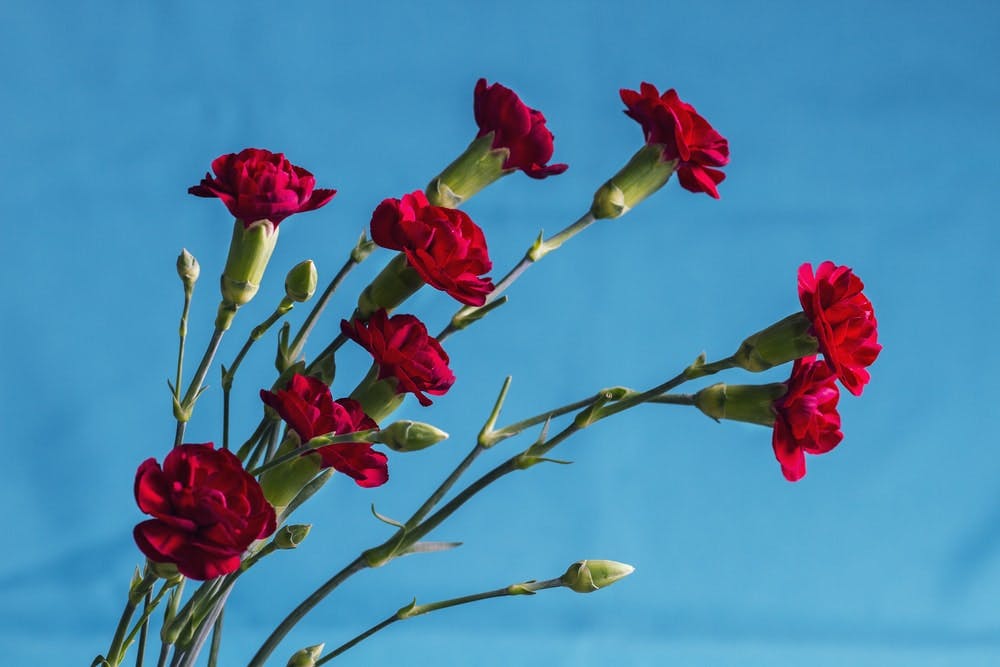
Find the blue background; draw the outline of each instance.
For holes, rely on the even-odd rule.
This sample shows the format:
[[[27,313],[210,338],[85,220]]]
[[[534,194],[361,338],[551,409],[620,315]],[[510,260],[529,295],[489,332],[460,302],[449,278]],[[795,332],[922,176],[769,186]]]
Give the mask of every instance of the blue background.
[[[633,577],[588,598],[562,590],[438,613],[400,624],[342,657],[343,664],[480,665],[986,665],[1000,662],[1000,461],[993,422],[998,398],[998,138],[1000,12],[989,2],[693,3],[664,2],[346,3],[66,3],[7,0],[0,9],[1,179],[4,189],[0,411],[5,522],[0,540],[0,663],[82,665],[106,648],[137,553],[129,532],[140,518],[130,487],[139,461],[166,453],[174,430],[164,378],[172,377],[181,291],[172,266],[181,246],[196,254],[204,268],[191,315],[190,355],[197,358],[211,327],[231,220],[221,204],[185,195],[217,155],[253,145],[283,152],[341,193],[323,210],[287,220],[263,290],[239,316],[218,360],[228,364],[251,327],[271,312],[287,268],[310,256],[328,281],[381,199],[421,188],[473,138],[472,87],[480,75],[512,87],[548,118],[566,174],[539,183],[516,173],[478,195],[465,208],[486,231],[498,276],[517,260],[541,227],[553,233],[585,211],[592,194],[641,144],[640,128],[622,114],[616,90],[646,81],[678,90],[730,140],[733,156],[718,202],[671,184],[624,218],[597,224],[531,270],[510,291],[511,303],[447,343],[458,384],[426,412],[409,399],[398,414],[439,424],[453,439],[421,455],[391,456],[391,483],[366,491],[339,476],[300,516],[317,526],[297,554],[278,554],[241,582],[228,615],[221,664],[242,664],[290,607],[359,552],[389,535],[367,508],[403,519],[470,447],[505,374],[515,377],[502,424],[619,383],[645,389],[673,375],[704,349],[713,359],[728,355],[745,336],[797,309],[795,269],[827,259],[856,268],[877,311],[884,350],[862,399],[842,395],[844,442],[832,454],[808,459],[808,477],[794,485],[781,478],[766,428],[709,421],[691,408],[649,405],[596,425],[553,452],[574,466],[540,466],[501,481],[432,535],[466,543],[453,552],[404,559],[355,577],[295,631],[274,659],[321,640],[334,647],[415,597],[428,601],[558,574],[579,558],[611,558],[636,565]],[[253,351],[235,383],[235,439],[243,438],[260,409],[255,392],[272,381],[273,338]],[[306,351],[315,355],[389,253],[382,250],[353,274]],[[190,441],[220,440],[217,370],[188,430]],[[443,294],[425,289],[405,308],[439,328],[455,308]],[[368,357],[353,344],[341,352],[335,395],[350,392]],[[482,458],[477,474],[531,442],[528,434]],[[783,380],[787,367],[753,380]]]

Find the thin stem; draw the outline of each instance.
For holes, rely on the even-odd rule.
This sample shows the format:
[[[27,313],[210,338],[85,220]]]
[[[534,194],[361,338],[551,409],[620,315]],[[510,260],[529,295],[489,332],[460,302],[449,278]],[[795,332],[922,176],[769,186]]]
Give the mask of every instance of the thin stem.
[[[334,355],[338,349],[347,342],[348,338],[345,334],[341,333],[311,362],[306,367],[306,372],[308,373],[318,368],[325,359]]]
[[[487,448],[478,443],[456,467],[449,476],[430,496],[407,521],[405,525],[407,530],[417,526],[434,508],[478,457]]]
[[[561,416],[566,414],[589,406],[595,402],[596,397],[592,394],[590,397],[573,402],[558,408],[547,411],[526,419],[511,424],[495,431],[493,436],[496,442],[515,436],[527,429],[539,424],[543,424],[550,419]]]
[[[528,582],[505,587],[494,590],[421,605],[412,604],[402,608],[392,615],[314,662],[316,667],[324,664],[395,622],[447,608],[493,598],[532,594],[540,590],[560,587],[564,585],[560,577],[542,582]]]
[[[274,457],[276,452],[281,430],[280,428],[276,426],[269,432],[269,436],[266,442],[266,451],[264,457],[265,464],[271,461]]]
[[[255,445],[258,443],[268,427],[274,423],[264,418],[259,424],[254,432],[246,442],[241,447],[237,453],[237,457],[244,462],[250,454]]]
[[[216,667],[218,663],[218,654],[220,648],[224,617],[224,606],[220,610],[213,629],[208,662],[208,667]]]
[[[181,403],[183,410],[190,411],[193,407],[193,403],[200,392],[209,367],[217,351],[225,331],[224,329],[216,328],[201,361],[193,379]],[[185,429],[186,421],[178,420],[174,446],[179,446],[182,442]]]
[[[190,289],[184,289],[184,303],[179,326],[179,345],[175,381],[175,393],[179,394],[182,380],[183,363],[187,330],[188,317],[193,293],[193,284]],[[174,397],[179,398],[179,396]]]
[[[679,405],[695,405],[695,396],[692,394],[663,394],[663,395],[652,398],[647,401],[649,403],[670,404]]]
[[[128,631],[129,625],[138,603],[151,588],[157,578],[152,572],[147,572],[138,584],[135,589],[129,591],[129,595],[112,639],[107,655],[107,661],[113,666],[119,665],[122,659],[126,645],[125,638]]]
[[[278,645],[296,624],[319,603],[342,583],[354,574],[369,567],[363,556],[359,556],[315,591],[294,609],[268,637],[249,663],[247,667],[263,667],[267,659]]]
[[[140,627],[139,637],[136,656],[136,667],[143,667],[145,652],[145,648],[148,632],[148,618],[151,612],[152,591],[148,591],[145,596],[142,620]]]
[[[143,612],[136,624],[125,638],[123,644],[126,648],[135,638],[136,634],[145,631],[148,624],[148,618],[158,605],[164,595],[171,587],[170,583],[165,582],[156,596],[144,608]],[[137,655],[137,664],[141,665],[141,658]],[[146,596],[148,600],[151,594],[147,592]],[[140,655],[143,649],[140,646]]]
[[[487,296],[483,306],[466,306],[458,310],[453,316],[450,322],[438,336],[438,340],[442,341],[474,320],[473,313],[487,306],[498,299],[502,293],[512,285],[529,267],[541,259],[550,252],[559,248],[569,239],[593,223],[595,219],[592,213],[588,211],[576,221],[564,229],[545,240],[540,236],[526,252],[523,258],[498,282]]]
[[[360,261],[352,251],[352,255],[335,276],[319,298],[306,318],[301,328],[297,333],[289,349],[289,359],[294,360],[301,354],[303,348],[318,319],[324,310],[334,293],[349,273]]]
[[[157,667],[166,667],[169,654],[170,647],[171,645],[163,641],[161,645],[161,650],[158,658]]]
[[[223,382],[223,425],[222,429],[223,437],[223,450],[229,450],[230,416],[230,398],[231,386],[227,386],[225,382]]]

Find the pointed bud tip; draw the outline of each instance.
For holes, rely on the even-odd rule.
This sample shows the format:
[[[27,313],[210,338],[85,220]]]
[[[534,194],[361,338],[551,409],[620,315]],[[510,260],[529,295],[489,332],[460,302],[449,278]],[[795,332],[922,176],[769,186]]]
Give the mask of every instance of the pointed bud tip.
[[[578,593],[590,593],[606,587],[627,576],[634,572],[634,567],[628,564],[607,560],[583,560],[572,564],[561,577],[563,585]]]

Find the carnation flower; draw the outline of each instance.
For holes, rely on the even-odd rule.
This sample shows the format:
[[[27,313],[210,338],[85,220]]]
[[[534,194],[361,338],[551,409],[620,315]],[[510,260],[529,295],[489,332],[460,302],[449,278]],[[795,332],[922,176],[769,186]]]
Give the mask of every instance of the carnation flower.
[[[830,451],[841,442],[843,435],[840,430],[841,421],[837,409],[839,394],[834,373],[827,364],[810,356],[795,361],[791,376],[786,383],[787,390],[784,395],[773,402],[773,409],[776,415],[772,435],[772,445],[783,474],[790,481],[797,481],[806,474],[805,453],[820,454]]]

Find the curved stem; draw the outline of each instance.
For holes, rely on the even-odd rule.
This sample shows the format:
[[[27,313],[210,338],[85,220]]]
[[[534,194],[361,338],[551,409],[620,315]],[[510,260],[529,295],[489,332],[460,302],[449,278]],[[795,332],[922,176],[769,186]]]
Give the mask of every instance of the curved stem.
[[[292,628],[310,611],[342,583],[354,574],[369,567],[363,556],[359,556],[315,591],[292,611],[272,633],[265,641],[249,663],[247,667],[263,667],[267,659]]]

